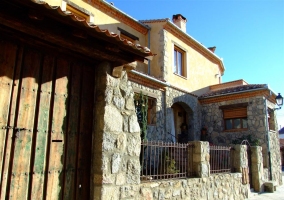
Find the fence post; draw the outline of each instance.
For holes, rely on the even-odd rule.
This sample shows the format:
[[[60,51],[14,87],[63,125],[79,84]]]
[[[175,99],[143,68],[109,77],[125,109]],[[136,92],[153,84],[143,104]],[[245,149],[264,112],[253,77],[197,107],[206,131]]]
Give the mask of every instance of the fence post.
[[[252,153],[251,158],[252,165],[251,163],[252,182],[252,185],[255,191],[260,192],[263,190],[262,186],[263,170],[263,162],[262,151],[262,147],[260,146],[254,146],[250,148]]]
[[[204,177],[209,177],[210,175],[210,167],[209,160],[210,162],[209,147],[209,143],[207,142],[197,141],[193,141],[192,143],[194,146],[193,151],[192,168],[193,173],[197,175],[197,176],[201,178]]]
[[[234,148],[234,157],[233,166],[235,170],[235,172],[239,172],[242,173],[242,180],[243,184],[248,184],[249,182],[249,174],[248,161],[247,150],[247,146],[245,145],[235,145]]]

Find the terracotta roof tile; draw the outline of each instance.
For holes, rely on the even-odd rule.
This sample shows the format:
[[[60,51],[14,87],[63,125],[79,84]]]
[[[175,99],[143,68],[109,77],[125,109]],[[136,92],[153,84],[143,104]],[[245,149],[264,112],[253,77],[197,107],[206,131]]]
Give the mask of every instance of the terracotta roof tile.
[[[62,10],[60,6],[52,6],[44,2],[40,1],[32,1],[32,2],[43,5],[44,6],[55,11],[64,16],[66,16],[72,19],[73,21],[82,23],[85,26],[96,31],[97,32],[105,35],[109,37],[113,40],[115,40],[119,42],[123,45],[130,47],[136,50],[141,52],[141,53],[145,54],[145,58],[152,60],[152,59],[154,55],[148,47],[145,47],[139,44],[135,44],[132,42],[126,39],[121,38],[119,34],[116,34],[105,29],[100,29],[99,26],[92,23],[86,21],[84,18],[77,16],[73,13],[69,11],[66,11]]]
[[[256,89],[265,88],[266,88],[266,84],[247,84],[249,85],[244,85],[233,87],[231,87],[223,89],[212,91],[211,91],[200,96],[199,97],[199,98],[203,98],[214,97],[215,96],[228,94],[240,92],[244,91],[248,91]]]
[[[164,18],[162,19],[155,19],[143,20],[139,20],[139,22],[144,23],[151,23],[166,22],[171,20],[168,18]]]

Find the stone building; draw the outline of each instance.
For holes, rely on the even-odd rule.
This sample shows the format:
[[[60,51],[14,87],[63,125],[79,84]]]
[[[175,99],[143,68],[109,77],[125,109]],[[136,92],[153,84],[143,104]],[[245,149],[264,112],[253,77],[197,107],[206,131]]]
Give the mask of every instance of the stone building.
[[[41,68],[38,73],[51,77],[42,88],[49,88],[27,99],[43,106],[34,106],[34,115],[29,115],[35,122],[34,126],[44,126],[37,129],[23,127],[15,132],[15,137],[7,137],[7,145],[17,144],[18,150],[21,143],[17,143],[20,131],[27,131],[30,135],[23,141],[30,145],[23,154],[14,153],[20,160],[22,155],[31,157],[24,160],[24,171],[16,172],[18,160],[9,164],[3,157],[4,166],[1,181],[1,197],[12,195],[18,196],[53,199],[59,198],[78,199],[82,198],[89,199],[213,199],[228,198],[245,199],[249,192],[248,183],[243,181],[242,169],[248,167],[245,145],[236,147],[238,162],[234,163],[237,173],[231,174],[210,176],[208,157],[209,146],[207,142],[200,142],[202,128],[207,131],[209,141],[216,145],[228,145],[244,135],[250,135],[263,146],[264,166],[277,184],[283,183],[279,174],[279,143],[277,148],[277,136],[274,132],[277,125],[274,115],[275,94],[265,85],[251,85],[242,80],[222,84],[221,77],[224,73],[225,69],[222,59],[215,54],[216,47],[206,47],[186,33],[186,18],[180,14],[173,15],[172,20],[162,19],[137,21],[105,1],[97,0],[49,0],[45,2],[37,0],[11,1],[5,0],[5,6],[17,7],[20,12],[12,12],[14,16],[4,17],[6,7],[1,7],[1,29],[5,30],[5,37],[10,38],[9,31],[16,26],[20,27],[19,31],[32,36],[27,37],[29,44],[34,42],[39,53],[46,50],[59,56],[66,52],[67,59],[55,58],[61,62],[54,64],[56,73]],[[195,179],[160,181],[140,183],[141,168],[139,158],[141,151],[140,129],[135,111],[134,95],[141,92],[148,97],[148,131],[147,139],[153,141],[184,142],[193,141],[195,147],[196,171],[201,175]],[[31,65],[35,68],[46,61],[39,57],[24,65],[28,67],[37,59],[38,65]],[[38,88],[28,88],[28,94],[36,92]],[[14,94],[12,103],[18,102],[17,97],[18,92]],[[9,23],[9,17],[15,17],[16,23]],[[14,128],[5,124],[8,134]],[[6,55],[0,61],[6,66]],[[236,119],[242,120],[239,126],[235,123]],[[35,77],[35,80],[42,81],[46,79]],[[30,107],[21,104],[26,111]],[[25,94],[25,89],[17,88]],[[53,95],[51,99],[49,104],[49,94]],[[23,42],[18,36],[16,41]],[[44,19],[49,23],[40,23]],[[151,61],[153,53],[157,54]],[[48,115],[54,113],[55,118]],[[182,134],[187,137],[181,139]],[[18,108],[22,106],[11,106]]]

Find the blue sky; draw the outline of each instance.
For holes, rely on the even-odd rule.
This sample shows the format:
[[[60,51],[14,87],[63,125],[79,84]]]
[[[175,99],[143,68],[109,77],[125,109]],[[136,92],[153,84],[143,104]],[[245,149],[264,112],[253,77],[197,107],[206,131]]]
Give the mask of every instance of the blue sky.
[[[216,46],[216,54],[223,59],[226,69],[225,73],[222,78],[223,82],[242,79],[252,84],[268,84],[271,89],[276,93],[281,93],[284,97],[284,0],[170,0],[109,0],[119,9],[137,20],[149,19],[172,18],[172,14],[181,14],[187,18],[187,33],[207,47]],[[284,105],[281,110],[277,111],[278,124],[284,127]]]

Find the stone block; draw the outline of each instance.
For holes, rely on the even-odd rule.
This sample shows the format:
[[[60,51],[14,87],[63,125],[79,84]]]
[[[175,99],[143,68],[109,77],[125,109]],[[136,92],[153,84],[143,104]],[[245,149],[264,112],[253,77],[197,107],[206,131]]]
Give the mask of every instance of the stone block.
[[[264,187],[266,192],[274,193],[275,190],[276,192],[276,184],[277,186],[276,182],[272,181],[269,181],[264,183]]]
[[[140,135],[136,134],[138,135],[128,135],[127,144],[127,151],[128,155],[133,156],[138,156],[140,155],[141,147],[141,140]]]
[[[122,97],[118,96],[114,96],[113,99],[113,103],[117,108],[118,109],[120,110],[124,109],[125,105],[125,99]]]
[[[127,165],[127,183],[132,184],[139,184],[140,182],[140,163],[137,157],[137,159],[131,158],[133,159],[128,160]]]
[[[104,122],[105,124],[105,130],[113,132],[122,132],[123,130],[123,117],[119,111],[114,107],[110,105],[107,105],[105,108]]]
[[[141,191],[141,195],[143,200],[152,200],[153,198],[152,192],[151,189],[147,188],[142,188]]]
[[[133,98],[128,98],[126,101],[126,108],[127,110],[131,110],[131,111],[135,110],[134,102]]]
[[[121,160],[121,155],[117,153],[115,153],[114,155],[113,153],[112,160],[112,173],[114,174],[119,172]]]
[[[119,173],[118,175],[117,173],[116,181],[116,185],[124,185],[126,182],[126,174],[124,173]]]
[[[130,116],[129,119],[129,129],[130,133],[137,133],[139,132],[140,134],[140,128],[137,118],[138,117],[134,114]]]
[[[117,137],[116,144],[117,149],[121,150],[119,151],[124,151],[126,147],[126,135],[125,134],[121,134]]]
[[[104,186],[102,190],[102,198],[100,199],[105,200],[119,200],[119,188],[114,186]]]
[[[103,142],[102,147],[103,145],[103,151],[110,151],[114,149],[115,145],[116,137],[112,134],[108,133],[104,133],[103,138]]]

